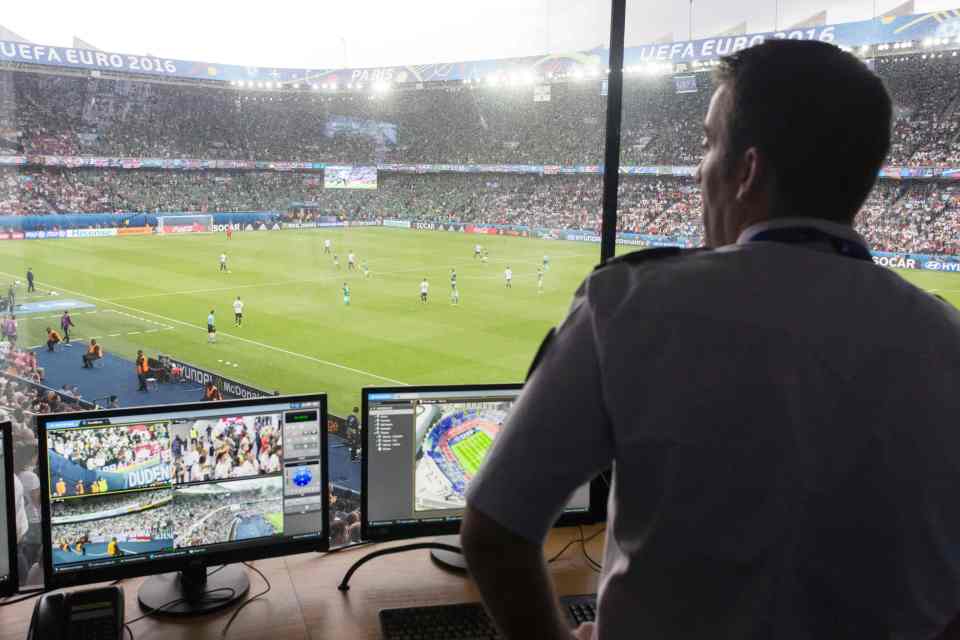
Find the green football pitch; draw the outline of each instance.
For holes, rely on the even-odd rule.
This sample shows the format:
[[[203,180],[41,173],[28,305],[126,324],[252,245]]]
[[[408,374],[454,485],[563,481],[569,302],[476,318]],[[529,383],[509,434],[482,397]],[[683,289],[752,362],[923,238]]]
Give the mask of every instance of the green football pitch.
[[[476,475],[493,441],[487,433],[481,430],[476,430],[474,433],[452,445],[451,449],[463,468],[472,476]]]
[[[323,391],[329,394],[331,412],[343,416],[359,403],[361,387],[377,385],[520,382],[545,332],[563,318],[577,285],[599,260],[598,244],[382,228],[342,229],[236,233],[230,241],[222,234],[0,242],[0,294],[13,279],[24,281],[28,265],[37,276],[39,300],[73,299],[93,304],[96,308],[74,312],[74,339],[97,337],[107,351],[132,360],[137,349],[171,355],[264,389],[290,393]],[[960,306],[960,275],[913,271],[900,274],[927,290],[935,290]],[[39,345],[45,341],[45,326],[56,324],[55,312],[20,317],[20,345]],[[207,344],[206,317],[211,308],[217,312],[218,343]],[[371,277],[346,269],[346,255],[352,249],[359,265],[368,260]],[[538,293],[536,271],[545,253],[551,256],[543,293]],[[234,327],[231,303],[239,295],[245,303],[243,327]],[[460,305],[450,304],[450,269],[456,267]],[[323,252],[323,240],[330,239],[342,265],[336,271],[331,256]],[[490,259],[486,265],[472,255],[476,242],[489,249]],[[425,276],[431,286],[427,305],[419,302],[419,284]],[[218,255],[225,250],[231,273],[218,273]],[[503,270],[509,265],[514,273],[512,289],[505,289]],[[351,305],[343,305],[342,283],[350,283]],[[21,283],[18,302],[27,300]]]

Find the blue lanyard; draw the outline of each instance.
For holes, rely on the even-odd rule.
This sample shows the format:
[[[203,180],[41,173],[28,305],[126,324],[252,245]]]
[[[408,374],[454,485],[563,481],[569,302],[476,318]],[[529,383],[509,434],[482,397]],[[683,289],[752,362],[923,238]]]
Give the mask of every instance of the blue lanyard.
[[[768,241],[789,244],[812,244],[819,243],[828,245],[839,255],[856,259],[872,261],[872,256],[867,247],[858,242],[832,235],[814,227],[785,227],[761,231],[752,237],[749,241]]]

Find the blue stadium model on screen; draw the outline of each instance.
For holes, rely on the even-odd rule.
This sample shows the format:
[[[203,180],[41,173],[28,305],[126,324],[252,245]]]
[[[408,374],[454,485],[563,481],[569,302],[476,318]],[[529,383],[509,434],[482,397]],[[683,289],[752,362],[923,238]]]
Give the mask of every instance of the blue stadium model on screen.
[[[465,494],[522,390],[521,384],[364,388],[362,399],[363,417],[361,430],[362,452],[362,539],[375,541],[457,533],[466,504]],[[593,521],[589,484],[574,492],[557,525],[585,524]]]
[[[9,596],[16,592],[18,587],[17,554],[16,543],[17,539],[16,520],[17,507],[15,503],[14,472],[14,463],[12,452],[11,422],[0,423],[0,509],[0,568],[0,597]]]
[[[158,406],[47,415],[38,417],[45,577],[48,589],[157,573],[140,586],[139,599],[144,610],[160,612],[161,606],[182,598],[182,603],[162,609],[163,614],[193,614],[220,608],[246,593],[250,584],[240,564],[208,572],[210,566],[328,548],[327,419],[325,394]]]

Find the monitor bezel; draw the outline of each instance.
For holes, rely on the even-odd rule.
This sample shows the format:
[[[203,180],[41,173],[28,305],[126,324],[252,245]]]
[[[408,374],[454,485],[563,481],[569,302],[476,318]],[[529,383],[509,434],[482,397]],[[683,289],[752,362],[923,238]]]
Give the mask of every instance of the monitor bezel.
[[[51,414],[37,416],[39,447],[39,460],[42,502],[41,515],[43,542],[43,565],[46,589],[54,589],[134,577],[147,576],[178,571],[187,568],[221,565],[317,551],[327,551],[329,547],[329,506],[327,404],[327,395],[323,394],[283,395],[211,402],[207,401],[162,405],[148,405],[138,407]],[[321,435],[322,530],[319,538],[300,541],[287,541],[212,552],[191,556],[188,562],[181,558],[166,559],[100,569],[87,569],[57,574],[53,570],[51,535],[52,528],[49,493],[49,474],[47,454],[47,423],[69,420],[88,420],[102,418],[120,418],[139,414],[204,410],[213,406],[219,409],[239,409],[274,403],[319,402]]]
[[[369,486],[368,470],[369,452],[367,448],[369,400],[371,394],[387,393],[444,392],[449,391],[454,394],[461,391],[523,390],[523,383],[502,383],[497,384],[441,385],[426,385],[379,387],[363,387],[362,392],[360,436],[361,440],[361,537],[362,541],[379,542],[424,537],[458,534],[462,519],[453,522],[431,523],[400,524],[389,527],[371,527],[368,508]],[[594,494],[591,486],[590,503],[586,511],[573,513],[563,513],[553,527],[559,527],[591,524],[595,521]]]
[[[8,541],[9,579],[7,584],[0,583],[0,597],[6,597],[14,594],[18,591],[19,585],[18,557],[17,552],[18,544],[16,522],[17,516],[15,498],[15,483],[14,479],[16,466],[13,456],[12,431],[12,425],[10,421],[0,422],[0,434],[2,434],[2,449],[4,464],[3,477],[0,481],[4,483],[6,499],[3,506],[5,510]]]

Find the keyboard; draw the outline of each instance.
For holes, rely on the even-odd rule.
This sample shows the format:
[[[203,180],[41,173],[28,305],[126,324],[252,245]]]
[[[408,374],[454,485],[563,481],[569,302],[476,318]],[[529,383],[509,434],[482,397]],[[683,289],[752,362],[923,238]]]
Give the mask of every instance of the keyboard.
[[[380,623],[384,640],[493,640],[500,637],[482,605],[478,603],[463,603],[461,604],[380,610]],[[560,601],[570,626],[575,627],[584,622],[594,621],[596,616],[596,594],[564,596]]]

